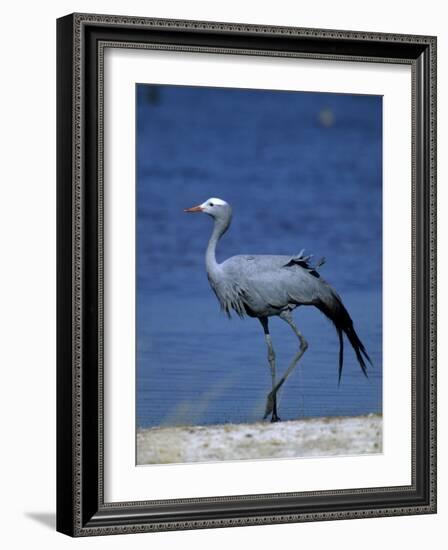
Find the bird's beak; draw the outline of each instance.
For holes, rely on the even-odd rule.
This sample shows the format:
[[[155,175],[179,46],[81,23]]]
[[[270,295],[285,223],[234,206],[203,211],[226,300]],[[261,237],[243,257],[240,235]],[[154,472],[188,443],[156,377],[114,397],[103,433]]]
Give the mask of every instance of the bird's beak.
[[[202,206],[200,205],[197,206],[185,209],[184,208],[184,212],[194,213],[197,212],[202,212],[204,210]]]

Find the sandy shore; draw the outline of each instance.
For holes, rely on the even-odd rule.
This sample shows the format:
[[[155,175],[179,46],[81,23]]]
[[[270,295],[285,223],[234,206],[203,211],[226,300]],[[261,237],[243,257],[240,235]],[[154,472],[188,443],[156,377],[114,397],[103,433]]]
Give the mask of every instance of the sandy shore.
[[[186,426],[139,429],[137,435],[137,463],[141,465],[146,464],[157,464],[203,462],[245,459],[303,457],[372,454],[382,452],[382,418],[379,414],[366,416],[314,418],[276,423],[262,422],[250,424],[230,424],[207,426]]]

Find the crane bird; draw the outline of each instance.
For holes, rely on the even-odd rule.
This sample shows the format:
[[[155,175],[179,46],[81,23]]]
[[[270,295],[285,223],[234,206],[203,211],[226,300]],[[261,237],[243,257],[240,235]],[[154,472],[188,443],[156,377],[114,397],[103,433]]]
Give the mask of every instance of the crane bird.
[[[302,305],[315,306],[333,322],[339,338],[339,364],[338,379],[340,383],[343,365],[344,332],[353,348],[362,371],[367,376],[366,360],[372,364],[363,344],[354,330],[352,319],[343,304],[339,294],[318,274],[318,268],[324,263],[324,259],[311,266],[311,256],[305,256],[303,250],[297,256],[275,255],[235,255],[219,264],[216,259],[216,247],[219,240],[229,227],[232,219],[232,207],[220,198],[210,198],[200,205],[184,210],[191,213],[202,212],[214,218],[214,227],[206,251],[205,259],[207,274],[210,284],[220,303],[221,307],[229,317],[232,309],[242,318],[246,315],[259,319],[264,331],[272,382],[272,390],[268,393],[264,419],[271,415],[271,422],[280,421],[277,410],[277,393],[302,357],[309,345],[293,320],[292,311],[297,307]],[[275,354],[269,330],[268,318],[277,315],[290,326],[299,341],[299,349],[282,377],[277,381],[276,377]]]

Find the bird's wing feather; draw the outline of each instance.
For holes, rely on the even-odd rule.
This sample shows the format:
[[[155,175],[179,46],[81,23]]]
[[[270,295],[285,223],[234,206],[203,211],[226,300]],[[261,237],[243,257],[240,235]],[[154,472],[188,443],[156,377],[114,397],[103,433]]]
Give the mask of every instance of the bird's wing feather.
[[[317,267],[310,264],[310,257],[305,257],[302,252],[298,255],[293,257],[274,255],[242,256],[234,256],[222,264],[224,275],[220,288],[214,289],[222,303],[229,304],[241,315],[247,305],[252,312],[259,313],[273,308],[280,309],[292,304],[314,304],[318,299],[321,292],[328,286],[316,271]],[[232,304],[236,303],[237,307]]]
[[[285,307],[289,304],[312,304],[317,300],[321,284],[321,280],[312,275],[308,270],[298,265],[280,267],[270,271],[259,272],[248,277],[245,285],[248,289],[249,296],[255,296],[271,306],[279,308]]]
[[[312,275],[318,278],[321,277],[317,270],[325,263],[326,259],[323,257],[318,260],[313,266],[311,262],[312,255],[304,255],[304,249],[303,249],[298,255],[291,257],[284,267],[289,267],[297,265],[309,271],[311,275]]]

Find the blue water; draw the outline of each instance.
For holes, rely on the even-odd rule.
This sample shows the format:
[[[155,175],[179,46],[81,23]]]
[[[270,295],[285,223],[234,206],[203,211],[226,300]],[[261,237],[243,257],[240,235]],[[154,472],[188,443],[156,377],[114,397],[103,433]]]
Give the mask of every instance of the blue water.
[[[352,415],[382,411],[382,295],[381,291],[382,243],[382,100],[377,96],[138,85],[137,92],[137,425],[144,426],[241,422],[261,420],[271,381],[263,334],[257,319],[225,318],[207,281],[203,255],[213,225],[209,216],[184,214],[182,210],[215,195],[233,205],[234,215],[231,227],[218,246],[218,260],[240,253],[296,254],[303,248],[317,257],[326,256],[327,262],[321,269],[322,276],[339,291],[374,364],[365,379],[347,342],[342,383],[337,386],[338,340],[334,328],[316,308],[299,307],[293,314],[310,347],[281,391],[279,413],[284,420],[307,416]],[[285,322],[275,317],[270,324],[279,374],[285,370],[297,347],[297,340]]]

